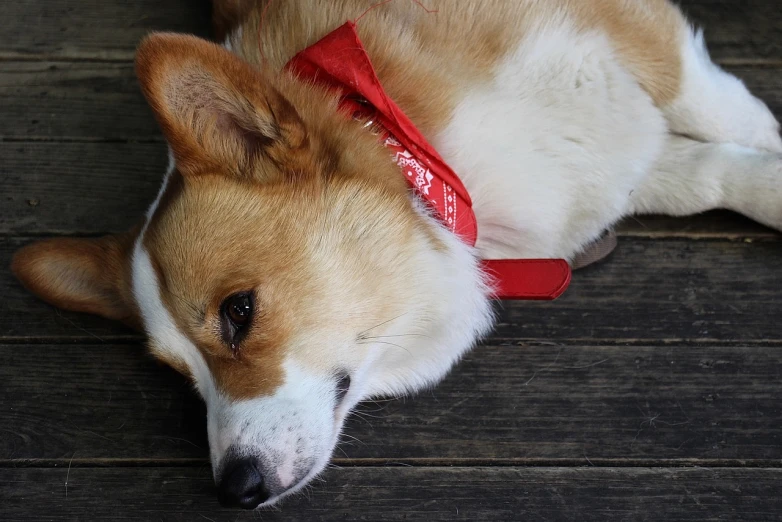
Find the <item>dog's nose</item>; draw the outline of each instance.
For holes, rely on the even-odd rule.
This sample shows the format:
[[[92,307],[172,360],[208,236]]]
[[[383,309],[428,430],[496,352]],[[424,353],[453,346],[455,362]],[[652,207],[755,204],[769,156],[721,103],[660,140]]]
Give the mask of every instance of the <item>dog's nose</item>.
[[[265,486],[263,478],[254,461],[250,459],[238,459],[228,463],[223,474],[218,487],[218,497],[221,504],[226,507],[240,507],[246,509],[253,509],[269,498],[270,494]]]

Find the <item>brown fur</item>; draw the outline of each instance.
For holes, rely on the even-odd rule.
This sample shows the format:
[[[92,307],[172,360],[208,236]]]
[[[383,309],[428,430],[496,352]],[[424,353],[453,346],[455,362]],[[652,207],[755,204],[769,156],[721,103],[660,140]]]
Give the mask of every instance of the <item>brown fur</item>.
[[[680,11],[668,0],[603,0],[595,2],[585,2],[581,0],[573,0],[571,8],[585,29],[602,29],[606,31],[626,66],[660,108],[674,101],[679,92],[682,79],[681,45],[686,31],[686,22]]]
[[[143,240],[159,279],[163,301],[182,332],[191,339],[203,355],[221,391],[236,399],[272,393],[283,380],[282,360],[292,354],[311,367],[331,371],[311,346],[349,341],[317,338],[323,322],[344,327],[328,329],[337,332],[358,332],[408,309],[417,296],[404,294],[405,282],[415,270],[413,254],[424,240],[430,249],[438,244],[411,205],[404,180],[372,135],[337,112],[334,97],[278,72],[292,56],[347,20],[358,18],[373,2],[354,0],[271,0],[262,31],[263,60],[258,49],[259,23],[264,1],[218,0],[215,6],[215,23],[221,33],[243,29],[230,37],[232,46],[245,62],[216,45],[188,36],[155,35],[139,48],[137,67],[140,83],[172,148],[177,166]],[[413,2],[399,0],[376,8],[359,21],[359,31],[387,92],[427,136],[446,126],[462,93],[479,83],[490,81],[494,70],[528,33],[565,11],[577,30],[603,32],[611,39],[620,58],[659,106],[672,102],[682,81],[679,45],[686,26],[679,10],[664,0],[544,0],[521,2],[502,0],[428,0],[440,13],[430,15]],[[128,261],[135,234],[91,240],[60,239],[28,246],[17,254],[12,269],[29,289],[55,305],[139,324],[132,297]],[[257,298],[257,314],[239,350],[234,353],[221,337],[219,304],[233,293],[252,290]],[[183,361],[174,360],[153,346],[153,352],[183,373],[189,372]]]
[[[350,230],[359,223],[379,221],[367,216],[378,211],[395,213],[385,219],[387,230],[379,230],[400,248],[412,230],[424,231],[408,200],[405,182],[373,137],[336,111],[335,99],[286,78],[271,80],[219,47],[191,37],[160,35],[149,38],[140,48],[138,62],[139,79],[177,158],[177,166],[143,240],[157,272],[163,301],[180,328],[201,350],[220,389],[232,398],[246,398],[272,393],[282,381],[283,356],[298,342],[293,333],[315,331],[328,310],[312,309],[311,302],[321,302],[327,292],[309,253],[321,241],[325,250],[347,252],[354,262],[375,259],[355,233],[367,241],[361,230]],[[250,289],[256,292],[258,315],[236,354],[220,336],[219,305],[229,295]],[[318,229],[317,224],[345,223],[346,231],[339,231],[339,249],[327,246],[334,231]],[[371,289],[371,265],[353,267],[357,278]],[[190,87],[184,102],[178,94],[184,84]],[[325,215],[343,214],[336,220]]]
[[[679,10],[667,0],[547,0],[528,1],[488,0],[428,0],[423,3],[437,13],[428,13],[411,0],[396,0],[371,10],[358,22],[358,30],[386,91],[426,135],[431,136],[446,125],[461,94],[477,83],[489,81],[496,65],[518,46],[525,34],[537,30],[549,20],[566,13],[578,30],[606,32],[627,67],[659,106],[671,103],[678,93],[682,77],[680,47],[687,23]],[[279,71],[292,56],[348,20],[354,20],[376,2],[360,0],[341,0],[326,2],[318,0],[270,0],[261,29],[260,15],[267,2],[259,0],[234,29],[241,28],[241,39],[230,37],[235,52],[258,67],[262,62]],[[260,36],[263,53],[263,59],[257,42]]]
[[[138,227],[124,234],[106,236],[102,238],[55,238],[28,245],[17,252],[12,261],[11,270],[27,289],[52,305],[68,310],[94,314],[121,321],[134,328],[140,329],[141,325],[130,285],[130,251],[138,233]]]

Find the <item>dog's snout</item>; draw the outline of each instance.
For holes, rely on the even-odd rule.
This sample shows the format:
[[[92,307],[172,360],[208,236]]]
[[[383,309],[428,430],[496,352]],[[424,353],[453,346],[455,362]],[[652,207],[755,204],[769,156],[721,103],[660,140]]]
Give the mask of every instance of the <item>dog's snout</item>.
[[[229,462],[226,467],[218,486],[218,492],[220,503],[226,507],[238,507],[246,509],[254,509],[270,497],[265,481],[254,460],[241,458]]]

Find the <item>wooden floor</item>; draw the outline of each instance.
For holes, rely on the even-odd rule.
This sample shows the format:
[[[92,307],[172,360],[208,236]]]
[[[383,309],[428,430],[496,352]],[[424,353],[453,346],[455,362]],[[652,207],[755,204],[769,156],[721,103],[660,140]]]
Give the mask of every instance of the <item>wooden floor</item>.
[[[782,520],[782,243],[776,233],[724,212],[684,220],[649,218],[628,221],[622,229],[619,251],[605,264],[576,274],[567,296],[552,304],[504,304],[496,331],[437,388],[414,398],[365,404],[350,422],[332,468],[306,494],[285,502],[281,509],[260,514],[220,510],[209,470],[204,408],[183,378],[149,359],[137,334],[96,318],[58,312],[24,293],[4,267],[0,272],[0,520],[421,520]],[[208,5],[200,0],[23,0],[6,4],[0,28],[0,266],[7,267],[12,251],[38,237],[58,235],[93,235],[128,228],[153,198],[166,164],[166,147],[136,87],[132,65],[134,46],[151,29],[208,33]],[[782,117],[782,11],[777,0],[687,0],[684,5],[696,20],[707,24],[709,45],[718,61],[743,78]]]

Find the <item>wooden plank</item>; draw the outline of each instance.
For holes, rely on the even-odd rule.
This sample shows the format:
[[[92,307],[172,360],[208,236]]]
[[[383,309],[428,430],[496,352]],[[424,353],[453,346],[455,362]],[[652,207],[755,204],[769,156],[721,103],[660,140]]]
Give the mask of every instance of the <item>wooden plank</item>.
[[[10,62],[0,62],[0,97],[3,101],[4,110],[0,114],[0,137],[18,139],[24,138],[41,139],[76,138],[99,140],[137,140],[162,139],[137,85],[132,64],[128,62],[114,63],[70,62]],[[778,68],[744,67],[729,67],[728,70],[743,79],[753,93],[768,103],[775,114],[782,117],[782,76]]]
[[[210,8],[207,1],[170,0],[163,2],[144,0],[129,2],[118,0],[84,0],[80,2],[69,0],[48,0],[44,2],[26,0],[11,3],[0,23],[0,59],[33,58],[130,60],[140,39],[150,31],[159,30],[208,34]],[[697,24],[705,26],[710,47],[715,57],[733,61],[779,61],[782,57],[779,6],[772,0],[680,0],[679,2]]]
[[[718,346],[494,346],[477,347],[439,386],[414,398],[362,404],[346,428],[347,440],[334,455],[344,465],[367,459],[411,464],[477,462],[503,464],[569,463],[575,465],[679,464],[700,465],[771,461],[782,462],[782,411],[779,407],[779,384],[782,373],[782,350],[777,346],[734,347]],[[138,345],[0,345],[0,404],[0,465],[21,465],[25,459],[92,461],[103,459],[123,459],[132,463],[169,459],[194,459],[205,464],[208,457],[204,407],[183,378],[152,361]]]
[[[776,0],[673,0],[683,8],[695,25],[705,28],[706,38],[711,55],[717,60],[723,63],[765,63],[770,62],[779,63],[782,58],[782,29],[779,5]]]
[[[623,238],[616,252],[605,263],[576,273],[572,284],[564,296],[555,302],[504,302],[499,306],[497,327],[489,339],[511,342],[526,341],[585,342],[590,343],[701,342],[727,343],[746,342],[774,342],[782,340],[782,302],[778,290],[782,285],[782,273],[778,267],[782,252],[782,242],[742,242]],[[90,342],[133,339],[133,334],[113,323],[89,316],[56,311],[27,294],[8,271],[3,270],[0,276],[0,342],[42,341],[67,342]],[[8,266],[13,252],[30,239],[0,237],[0,266]]]
[[[163,2],[155,0],[141,0],[130,2],[119,0],[87,0],[76,2],[72,0],[48,0],[44,2],[33,0],[23,0],[12,3],[0,21],[0,58],[26,58],[37,59],[44,57],[96,60],[132,60],[135,49],[142,37],[151,31],[189,32],[204,36],[209,34],[210,5],[208,0],[167,0]]]
[[[165,143],[123,143],[0,141],[0,195],[0,235],[93,235],[126,230],[139,220],[157,193],[168,161]],[[619,235],[633,237],[671,238],[779,239],[779,233],[734,213],[722,211],[684,218],[664,216],[640,216],[627,218],[618,228]]]
[[[331,470],[308,493],[285,501],[280,509],[260,513],[221,509],[216,502],[209,469],[126,468],[122,469],[73,468],[69,469],[0,469],[0,497],[5,498],[0,510],[6,520],[73,519],[98,520],[233,520],[337,521],[352,520],[393,521],[402,520],[451,521],[456,520],[485,521],[552,520],[602,521],[625,520],[707,521],[716,520],[778,520],[782,502],[778,493],[782,472],[778,469],[470,468],[354,468]]]
[[[641,339],[655,339],[659,341],[714,342],[766,341],[778,339],[782,330],[776,318],[782,304],[776,290],[782,283],[776,260],[782,252],[782,242],[765,243],[677,240],[654,240],[648,241],[627,239],[620,242],[618,249],[607,262],[575,274],[573,283],[563,298],[551,303],[505,302],[492,338],[523,339],[589,339],[593,342],[637,342]]]
[[[130,64],[0,62],[0,95],[8,109],[0,114],[1,139],[0,154],[5,160],[0,167],[0,193],[5,203],[0,207],[0,234],[94,234],[125,229],[137,220],[155,194],[167,161],[165,147],[150,112],[137,89]],[[725,212],[685,219],[665,217],[629,219],[619,228],[621,234],[645,237],[683,237],[766,238],[777,237],[775,232],[733,214]],[[740,68],[739,73],[782,115],[782,77],[774,71],[752,68]],[[34,140],[53,141],[58,143],[39,143]]]
[[[125,230],[139,220],[158,191],[168,160],[164,143],[108,143],[11,141],[0,143],[0,157],[5,158],[0,168],[0,235],[94,235]],[[626,218],[617,230],[621,236],[657,238],[711,238],[769,240],[779,239],[779,233],[734,213],[720,211],[684,218],[665,216],[639,216]]]
[[[781,242],[768,243],[673,240],[624,240],[608,262],[576,274],[566,296],[553,303],[505,302],[493,337],[513,339],[589,339],[593,341],[636,342],[640,339],[654,339],[664,341],[710,342],[763,341],[778,339],[782,330],[775,318],[782,304],[776,291],[782,280],[775,267],[782,248]]]
[[[166,146],[162,143],[74,143],[0,142],[0,202],[0,234],[81,234],[88,235],[127,229],[140,220],[159,189],[168,160]]]
[[[12,62],[0,62],[0,95],[4,109],[0,115],[0,131],[5,139],[38,139],[77,138],[97,140],[162,140],[157,126],[137,84],[132,63],[78,62]]]
[[[0,155],[4,160],[0,165],[0,235],[92,235],[125,230],[139,220],[159,189],[167,163],[166,146],[162,143],[116,143],[8,141],[0,143]],[[662,216],[628,217],[618,228],[619,234],[625,236],[663,238],[669,237],[747,239],[776,239],[780,235],[776,232],[731,212],[713,212],[685,218]]]
[[[657,239],[674,238],[693,239],[722,239],[752,241],[775,241],[780,239],[780,233],[733,212],[719,210],[682,218],[660,215],[631,216],[625,219],[615,228],[620,237],[650,238]]]

